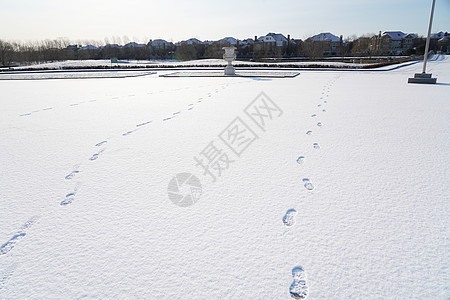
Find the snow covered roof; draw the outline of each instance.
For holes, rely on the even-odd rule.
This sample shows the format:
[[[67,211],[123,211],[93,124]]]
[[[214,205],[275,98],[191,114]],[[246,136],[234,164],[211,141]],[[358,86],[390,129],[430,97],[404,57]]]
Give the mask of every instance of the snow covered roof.
[[[182,41],[176,44],[190,44],[188,45],[197,44],[202,44],[204,43],[196,38],[190,38],[190,39]]]
[[[254,42],[254,40],[250,38],[242,40],[239,40],[240,44],[253,44]]]
[[[221,42],[228,42],[232,45],[236,45],[237,43],[237,39],[232,37],[226,37],[218,41]]]
[[[267,36],[262,36],[257,39],[258,41],[263,42],[276,42],[276,41],[273,36],[265,35]]]
[[[437,41],[441,43],[449,42],[450,40],[450,35],[447,35],[442,38]]]
[[[332,33],[327,32],[325,33],[320,33],[312,37],[311,36],[311,40],[316,41],[324,41],[339,42],[340,40],[341,39],[337,36],[332,34]]]
[[[96,50],[100,48],[97,47],[92,45],[88,45],[80,48],[82,49],[80,50]]]
[[[123,46],[126,47],[144,47],[147,45],[137,43],[135,42],[130,42],[125,45]]]
[[[411,38],[415,39],[416,37],[416,35],[411,33],[404,36],[406,37],[403,38]]]
[[[269,33],[265,36],[272,36],[276,41],[280,41],[287,42],[288,40],[283,34]]]
[[[117,44],[108,44],[104,46],[104,48],[107,47],[116,48],[120,48],[122,47]]]
[[[400,31],[387,31],[382,34],[388,36],[393,40],[400,40],[407,36],[408,35]]]
[[[437,38],[439,39],[445,36],[445,33],[441,31],[441,32],[436,33],[432,33],[430,36],[430,38],[435,38],[433,39]]]
[[[153,46],[171,45],[172,43],[162,39],[156,39],[152,41],[151,44]]]

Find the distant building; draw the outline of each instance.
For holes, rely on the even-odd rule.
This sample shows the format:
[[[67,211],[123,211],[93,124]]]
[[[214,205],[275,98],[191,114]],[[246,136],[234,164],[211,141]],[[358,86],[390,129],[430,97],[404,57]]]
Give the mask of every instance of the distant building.
[[[181,41],[176,43],[177,46],[182,45],[201,45],[205,43],[201,41],[196,38],[192,38],[184,41]]]
[[[99,48],[95,46],[91,45],[86,45],[88,46],[84,46],[79,49],[81,50],[98,50]]]
[[[329,32],[324,32],[326,33],[320,33],[309,38],[305,41],[307,42],[315,44],[316,48],[320,48],[322,52],[322,56],[331,56],[340,55],[341,49],[343,45],[343,37],[342,35],[339,37]]]
[[[121,48],[121,46],[117,44],[108,44],[102,47],[99,48],[120,48]]]
[[[226,37],[220,40],[219,41],[220,45],[221,44],[227,45],[228,44],[232,46],[236,46],[238,44],[238,40],[236,38],[230,37]]]
[[[79,45],[70,45],[65,48],[68,50],[73,51],[75,52],[79,50],[81,46]]]
[[[405,54],[406,51],[414,47],[414,40],[417,38],[415,34],[407,34],[400,31],[387,31],[382,34],[380,33],[372,38],[370,43],[369,48],[371,52],[375,53],[391,55],[400,55]]]
[[[154,40],[150,40],[149,45],[150,45],[156,50],[161,50],[172,49],[174,48],[174,44],[165,40],[161,39],[156,39]]]
[[[134,42],[130,42],[126,44],[122,47],[127,48],[142,48],[147,46],[145,44],[141,44]]]
[[[269,33],[264,36],[260,36],[258,39],[255,35],[255,39],[253,43],[253,50],[256,57],[278,57],[284,55],[287,51],[291,43],[296,43],[290,39],[290,35],[287,37],[282,34],[278,33]]]
[[[441,52],[450,54],[450,33],[449,35],[446,31],[441,39],[440,37],[437,42],[437,51],[441,51]]]

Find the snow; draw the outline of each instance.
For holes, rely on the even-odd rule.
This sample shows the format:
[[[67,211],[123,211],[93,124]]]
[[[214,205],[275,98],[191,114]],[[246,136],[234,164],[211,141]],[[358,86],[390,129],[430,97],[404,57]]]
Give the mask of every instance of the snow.
[[[324,41],[339,42],[340,40],[341,39],[337,36],[332,34],[332,33],[327,32],[325,33],[320,33],[310,38],[314,41]]]
[[[168,60],[120,60],[118,64],[113,63],[113,66],[142,67],[175,67],[203,67],[226,66],[227,63],[222,59],[201,59],[199,60],[182,61]],[[328,60],[328,61],[295,62],[264,63],[260,62],[242,61],[234,61],[233,64],[240,66],[259,66],[264,67],[268,65],[275,67],[292,66],[304,67],[313,66],[321,66],[331,68],[360,68],[371,64],[346,63],[342,62],[336,62]],[[111,67],[111,60],[68,60],[66,61],[58,61],[31,65],[27,66],[15,67],[14,70],[33,69],[52,69],[71,68],[94,67]]]
[[[174,70],[142,77],[74,80],[1,81],[0,126],[0,250],[0,299],[103,299],[107,298],[184,299],[291,299],[290,293],[308,294],[308,299],[446,299],[450,297],[449,256],[449,112],[450,57],[436,56],[428,63],[429,71],[438,78],[438,85],[407,84],[407,78],[422,69],[419,63],[388,71],[342,71],[304,70],[298,77],[285,79],[215,78],[165,78],[157,76]],[[180,207],[172,203],[167,194],[168,185],[175,175],[184,172],[193,173],[202,183],[202,194],[196,203],[188,207]],[[218,137],[238,116],[259,136],[239,157],[233,154]],[[233,161],[214,183],[193,160],[212,142],[227,153]],[[262,92],[280,108],[262,131],[244,111]]]

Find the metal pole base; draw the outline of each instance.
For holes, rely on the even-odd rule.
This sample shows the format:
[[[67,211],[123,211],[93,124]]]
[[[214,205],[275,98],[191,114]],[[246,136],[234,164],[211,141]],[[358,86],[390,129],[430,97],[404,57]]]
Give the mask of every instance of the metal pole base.
[[[437,80],[437,78],[432,78],[431,76],[433,75],[430,73],[416,73],[414,76],[414,78],[408,78],[408,83],[415,83],[432,84],[436,84]]]

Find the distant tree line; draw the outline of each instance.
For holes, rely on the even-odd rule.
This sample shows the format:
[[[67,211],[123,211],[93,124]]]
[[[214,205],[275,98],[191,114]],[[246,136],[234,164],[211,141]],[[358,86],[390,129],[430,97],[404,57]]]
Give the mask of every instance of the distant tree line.
[[[151,41],[146,44],[139,44],[127,46],[119,46],[115,44],[110,44],[106,38],[104,42],[96,41],[79,41],[75,42],[65,39],[59,39],[28,42],[21,42],[0,40],[0,66],[11,66],[15,64],[25,65],[29,64],[65,60],[108,59],[131,59],[135,60],[158,59],[166,59],[187,60],[209,58],[222,58],[223,54],[222,47],[231,45],[227,42],[219,41],[208,43],[195,43],[191,44],[183,43],[176,44],[169,43],[162,45],[154,45]],[[317,42],[310,39],[303,40],[293,40],[282,47],[273,47],[269,48],[261,47],[257,50],[253,43],[236,44],[238,59],[244,59],[263,60],[269,58],[283,58],[302,57],[314,59],[326,56],[367,56],[381,54],[370,49],[371,37],[367,36],[358,37],[354,36],[335,46],[334,52],[327,52],[325,48],[330,46],[323,42]],[[406,54],[423,53],[425,41],[422,37],[415,39],[414,48],[408,50]],[[91,48],[78,46],[80,44],[96,46]]]

